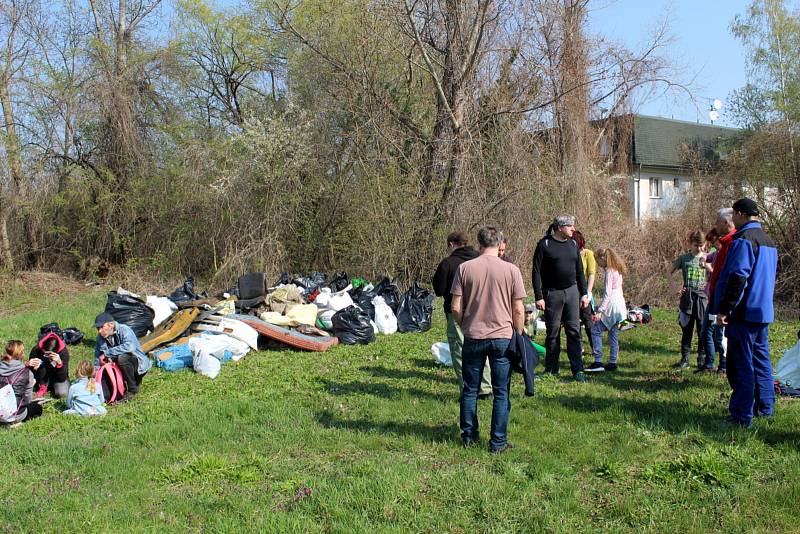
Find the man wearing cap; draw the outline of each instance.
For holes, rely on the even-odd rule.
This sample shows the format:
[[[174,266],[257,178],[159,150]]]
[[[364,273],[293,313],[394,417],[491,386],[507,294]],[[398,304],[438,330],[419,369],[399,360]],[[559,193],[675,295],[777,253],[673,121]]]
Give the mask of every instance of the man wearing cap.
[[[586,307],[590,303],[579,248],[572,238],[576,218],[565,213],[557,216],[551,226],[552,233],[544,236],[538,243],[534,255],[532,276],[537,308],[544,311],[544,318],[546,326],[546,342],[545,373],[558,374],[560,346],[559,338],[562,322],[565,328],[567,340],[567,351],[573,376],[580,382],[584,382],[584,371],[582,357],[582,344],[580,334],[580,307]]]
[[[736,230],[713,292],[714,309],[717,313],[717,324],[726,325],[726,335],[728,339],[727,376],[733,391],[729,405],[729,421],[747,427],[751,425],[754,415],[770,417],[774,412],[774,395],[773,372],[769,353],[768,326],[774,319],[773,299],[777,266],[777,251],[773,241],[763,230],[757,218],[760,212],[757,205],[752,199],[744,198],[734,202],[732,217]]]
[[[102,365],[110,361],[115,362],[121,370],[125,384],[126,392],[121,400],[125,402],[137,394],[143,377],[153,364],[143,352],[137,337],[129,326],[116,322],[110,313],[101,313],[96,317],[94,325],[98,332],[95,349],[95,365]]]

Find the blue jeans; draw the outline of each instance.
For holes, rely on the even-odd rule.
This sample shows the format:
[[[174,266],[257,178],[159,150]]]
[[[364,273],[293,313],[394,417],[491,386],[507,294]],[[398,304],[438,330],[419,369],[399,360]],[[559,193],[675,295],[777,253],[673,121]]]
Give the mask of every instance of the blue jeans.
[[[716,324],[714,320],[716,316],[706,313],[703,325],[702,341],[705,347],[706,360],[704,366],[709,369],[712,369],[714,365],[715,353],[719,353],[719,362],[718,366],[723,369],[726,368],[726,360],[722,341],[724,326]]]
[[[473,339],[465,337],[462,353],[462,364],[463,384],[460,402],[460,426],[462,433],[462,439],[479,440],[479,428],[477,412],[477,397],[485,364],[488,356],[490,366],[493,397],[490,450],[499,449],[507,443],[507,427],[511,405],[509,395],[511,372],[511,363],[506,353],[510,339]]]
[[[608,342],[610,349],[609,363],[616,363],[618,358],[619,348],[618,335],[619,333],[618,324],[613,325],[609,330],[601,320],[596,320],[593,325],[591,333],[592,337],[592,343],[594,358],[595,362],[601,363],[603,354],[602,337],[602,332],[608,330]]]

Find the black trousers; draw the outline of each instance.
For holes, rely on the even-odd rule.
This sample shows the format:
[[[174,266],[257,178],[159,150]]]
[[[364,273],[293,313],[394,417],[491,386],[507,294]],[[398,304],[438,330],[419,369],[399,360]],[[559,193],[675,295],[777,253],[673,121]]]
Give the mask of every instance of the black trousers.
[[[138,374],[139,359],[133,353],[126,353],[116,357],[115,361],[119,367],[122,373],[126,392],[130,392],[132,394],[137,394],[142,380],[143,375]]]
[[[560,343],[559,337],[562,323],[565,329],[567,340],[567,351],[573,375],[583,370],[582,347],[580,332],[580,296],[576,285],[562,290],[545,288],[544,293],[545,306],[544,317],[546,328],[546,336],[545,345],[546,349],[545,366],[545,372],[557,374],[559,369]]]
[[[703,340],[703,323],[707,304],[707,300],[702,297],[697,293],[688,294],[688,306],[683,306],[685,315],[688,316],[688,322],[685,326],[681,324],[682,331],[681,342],[681,361],[688,361],[691,349],[693,333],[696,331],[697,337],[697,364],[699,368],[705,366],[706,352]]]

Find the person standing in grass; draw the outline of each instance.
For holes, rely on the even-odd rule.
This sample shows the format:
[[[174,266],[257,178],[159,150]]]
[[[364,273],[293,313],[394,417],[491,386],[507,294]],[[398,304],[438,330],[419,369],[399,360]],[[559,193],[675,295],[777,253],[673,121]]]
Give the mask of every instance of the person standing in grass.
[[[95,365],[102,365],[110,361],[116,362],[122,373],[125,386],[125,393],[121,400],[123,402],[127,401],[137,394],[143,377],[153,364],[142,350],[138,339],[131,328],[125,324],[117,323],[109,313],[101,313],[96,317],[94,325],[98,332],[95,348]]]
[[[715,355],[718,353],[724,369],[724,350],[722,342],[722,329],[716,323],[716,317],[713,313],[709,297],[709,303],[706,308],[701,337],[705,350],[706,357],[704,367],[698,370],[700,372],[713,372],[714,368]],[[716,228],[713,228],[706,233],[706,247],[709,252],[706,257],[705,267],[709,273],[709,280],[705,289],[706,293],[710,298],[710,279],[713,275],[713,267],[720,250],[719,234]]]
[[[75,414],[85,416],[105,415],[107,411],[103,405],[104,401],[102,388],[95,382],[94,375],[94,367],[90,361],[80,361],[76,369],[76,379],[69,388],[67,399],[67,409],[62,413],[67,414]]]
[[[574,232],[575,218],[565,213],[556,217],[549,233],[538,242],[534,255],[532,277],[537,309],[544,311],[546,330],[546,342],[545,373],[558,375],[560,347],[559,339],[562,323],[566,331],[568,356],[572,373],[576,381],[584,382],[584,374],[580,328],[580,308],[589,306],[589,297],[584,276],[583,265],[577,244],[572,238]]]
[[[7,344],[0,365],[0,388],[11,384],[16,399],[17,409],[15,413],[4,419],[0,419],[0,423],[7,424],[16,424],[39,416],[43,413],[41,405],[32,401],[32,396],[35,379],[32,370],[38,369],[42,362],[39,358],[32,358],[27,363],[23,361],[25,350],[22,341],[16,340],[10,340]]]
[[[705,334],[707,354],[713,343],[719,350],[718,372],[725,373],[727,368],[725,353],[723,349],[722,342],[725,326],[716,323],[716,311],[714,301],[714,291],[719,275],[722,270],[736,230],[733,220],[733,208],[728,208],[718,209],[715,225],[718,235],[718,250],[713,259],[712,271],[708,285],[710,314],[715,319],[710,322],[711,330]]]
[[[696,328],[698,343],[698,356],[697,365],[699,370],[705,366],[705,347],[702,341],[702,325],[708,300],[705,290],[707,281],[706,258],[704,247],[704,234],[700,231],[692,231],[688,238],[690,250],[678,257],[672,264],[672,270],[670,274],[680,271],[682,276],[682,285],[678,291],[680,297],[678,322],[682,330],[681,347],[681,360],[674,366],[680,370],[687,369],[689,365],[689,355],[691,351],[693,332]]]
[[[460,424],[463,446],[468,447],[479,443],[479,431],[477,411],[477,397],[481,378],[488,357],[493,395],[491,430],[489,449],[490,453],[502,453],[514,447],[507,441],[507,427],[511,405],[509,395],[512,368],[507,350],[514,332],[522,333],[524,326],[524,309],[523,300],[526,295],[521,273],[513,263],[506,262],[498,257],[498,249],[502,236],[495,226],[485,226],[477,233],[481,256],[460,265],[452,286],[452,312],[454,320],[460,325],[464,333],[463,360],[463,385],[460,403]]]
[[[587,372],[616,371],[619,350],[618,335],[619,331],[618,324],[626,318],[627,309],[623,291],[623,278],[628,272],[624,261],[612,248],[599,248],[596,253],[597,264],[604,269],[604,296],[593,317],[593,324],[592,328],[594,363],[588,367]],[[602,331],[608,331],[608,342],[610,350],[609,362],[604,366],[602,362]]]
[[[574,230],[572,238],[578,246],[580,254],[587,286],[587,293],[590,301],[588,306],[581,308],[580,313],[581,323],[584,327],[591,352],[594,353],[592,334],[592,330],[594,309],[593,290],[595,279],[597,262],[593,251],[587,248],[585,239],[583,235],[579,230]]]
[[[760,212],[756,203],[747,197],[734,202],[732,217],[736,230],[713,292],[718,324],[726,326],[726,335],[728,339],[727,377],[733,391],[730,399],[728,420],[732,423],[749,427],[754,416],[771,417],[774,413],[774,396],[773,370],[770,358],[768,338],[769,324],[774,321],[774,292],[777,267],[777,250],[773,241],[764,231],[758,217]]]
[[[432,280],[432,285],[436,295],[444,298],[444,308],[447,324],[447,335],[453,367],[459,384],[459,390],[463,386],[462,366],[462,349],[464,342],[464,336],[459,326],[454,319],[451,311],[452,299],[451,290],[453,282],[459,267],[464,262],[477,258],[479,254],[468,242],[468,236],[462,232],[453,232],[447,236],[447,246],[450,254],[439,263]],[[486,367],[482,376],[479,398],[489,398],[492,393],[490,368]]]
[[[507,262],[514,263],[513,259],[510,254],[507,253],[508,241],[507,237],[503,237],[499,246],[498,251],[498,256],[502,259]]]

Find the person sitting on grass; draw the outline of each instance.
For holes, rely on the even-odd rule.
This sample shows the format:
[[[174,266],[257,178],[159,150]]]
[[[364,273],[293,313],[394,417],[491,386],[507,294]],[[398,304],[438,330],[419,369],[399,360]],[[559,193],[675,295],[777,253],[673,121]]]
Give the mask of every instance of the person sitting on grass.
[[[50,390],[56,398],[63,398],[67,396],[69,385],[68,367],[69,363],[69,351],[63,339],[54,332],[47,332],[30,352],[29,359],[39,359],[42,363],[34,372],[36,383],[34,398],[44,397]]]
[[[96,317],[94,325],[98,332],[95,349],[95,365],[103,365],[109,361],[114,362],[118,365],[122,373],[126,392],[119,402],[126,402],[138,393],[142,378],[151,367],[152,363],[142,350],[138,339],[131,328],[127,325],[116,322],[109,313],[101,313]]]
[[[76,379],[69,388],[67,399],[67,409],[62,413],[67,414],[74,414],[84,416],[101,416],[107,413],[107,409],[103,406],[104,400],[102,388],[96,383],[94,378],[95,370],[91,362],[85,360],[78,363],[76,370]]]
[[[596,260],[598,265],[604,269],[604,296],[593,317],[592,335],[593,341],[594,363],[588,367],[587,372],[616,371],[619,350],[618,335],[618,324],[627,317],[627,309],[623,292],[623,276],[627,274],[627,270],[624,260],[611,248],[599,248],[596,252]],[[608,342],[610,349],[609,363],[604,366],[602,362],[602,334],[603,330],[608,331]]]
[[[41,405],[32,401],[32,395],[35,379],[31,369],[37,370],[43,362],[37,358],[30,359],[27,363],[23,361],[25,350],[22,341],[16,340],[10,340],[7,344],[0,365],[0,388],[10,384],[16,398],[17,407],[16,412],[8,417],[0,419],[0,423],[9,424],[16,424],[39,416],[43,413]]]

